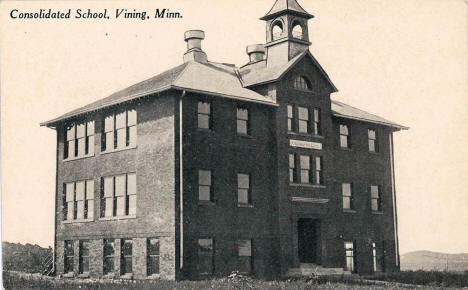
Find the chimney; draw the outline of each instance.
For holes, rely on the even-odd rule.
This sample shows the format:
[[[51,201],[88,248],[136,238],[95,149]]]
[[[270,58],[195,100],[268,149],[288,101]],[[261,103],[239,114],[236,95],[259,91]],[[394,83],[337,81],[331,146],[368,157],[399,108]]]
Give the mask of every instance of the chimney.
[[[253,44],[255,45],[251,45],[247,46],[246,51],[249,56],[249,63],[257,62],[263,60],[264,60],[265,52],[266,52],[265,48],[263,44]]]
[[[187,43],[187,51],[183,57],[184,63],[193,61],[203,63],[207,63],[207,57],[206,53],[202,51],[201,45],[201,41],[206,37],[204,31],[198,30],[190,30],[185,32],[184,38]]]

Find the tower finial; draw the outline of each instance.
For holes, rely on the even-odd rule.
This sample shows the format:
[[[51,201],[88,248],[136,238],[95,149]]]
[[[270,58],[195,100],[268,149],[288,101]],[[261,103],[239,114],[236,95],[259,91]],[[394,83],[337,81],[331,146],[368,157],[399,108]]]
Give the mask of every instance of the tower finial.
[[[268,20],[285,13],[288,13],[294,15],[301,16],[307,19],[310,19],[314,17],[314,16],[310,14],[302,8],[300,4],[295,0],[276,0],[276,1],[273,6],[267,14],[261,18],[259,19],[264,20]]]

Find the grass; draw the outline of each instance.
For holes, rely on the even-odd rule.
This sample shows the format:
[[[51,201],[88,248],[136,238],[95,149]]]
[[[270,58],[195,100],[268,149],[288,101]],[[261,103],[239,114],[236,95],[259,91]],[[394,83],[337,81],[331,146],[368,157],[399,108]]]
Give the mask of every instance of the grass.
[[[468,287],[468,271],[462,272],[454,272],[432,271],[402,271],[395,273],[384,273],[372,276],[367,277],[367,279],[374,280],[386,281],[402,283],[409,284],[413,284],[434,286],[445,287]]]
[[[108,290],[159,289],[163,290],[168,289],[224,289],[228,290],[263,289],[267,290],[280,289],[295,290],[304,289],[308,290],[317,289],[396,289],[407,288],[414,289],[414,286],[400,284],[395,282],[406,281],[405,283],[412,282],[407,280],[413,277],[424,284],[431,281],[436,280],[436,274],[432,273],[429,275],[421,273],[413,274],[403,273],[398,273],[394,276],[388,275],[384,278],[389,281],[394,278],[394,282],[381,282],[373,281],[357,278],[346,278],[342,277],[328,278],[322,277],[314,279],[298,279],[282,281],[271,281],[255,280],[243,277],[232,279],[226,278],[209,280],[193,281],[142,281],[98,280],[60,279],[9,272],[3,272],[4,289],[78,289],[82,290],[89,289]],[[456,284],[458,280],[455,276],[447,275],[446,281],[451,281]],[[436,286],[443,286],[434,284],[423,289],[437,289]],[[461,285],[443,285],[444,287],[453,286],[459,286]],[[400,279],[395,278],[400,274],[402,274]],[[446,283],[443,278],[441,283]],[[420,277],[426,277],[425,281]]]

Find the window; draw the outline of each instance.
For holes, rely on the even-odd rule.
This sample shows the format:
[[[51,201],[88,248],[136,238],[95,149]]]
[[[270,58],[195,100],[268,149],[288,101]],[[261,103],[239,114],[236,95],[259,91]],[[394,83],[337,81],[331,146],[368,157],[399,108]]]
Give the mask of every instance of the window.
[[[79,244],[79,272],[80,274],[89,273],[89,246],[90,242],[88,241],[80,241]]]
[[[371,208],[373,212],[378,212],[382,211],[382,202],[380,190],[380,186],[372,185],[370,186],[371,196]]]
[[[341,148],[350,148],[350,138],[349,129],[348,125],[340,124],[340,144]]]
[[[153,238],[151,239],[147,239],[147,274],[148,276],[156,274],[159,274],[159,267],[160,247],[160,243],[159,239]]]
[[[278,22],[274,23],[272,30],[272,40],[275,40],[280,39],[283,33],[283,25],[280,21],[276,21]]]
[[[322,157],[315,157],[315,183],[318,185],[323,185],[323,170]]]
[[[113,239],[106,239],[104,240],[103,251],[103,274],[106,275],[114,272],[115,250],[115,240]]]
[[[132,148],[136,146],[137,132],[136,126],[137,122],[137,114],[136,110],[129,110],[122,112],[118,113],[107,116],[104,121],[104,131],[102,135],[102,151],[109,151],[127,148]]]
[[[212,180],[211,182],[212,175],[210,170],[199,170],[198,173],[199,187],[198,185],[199,191],[199,200],[202,201],[213,201],[212,190]]]
[[[132,253],[133,241],[130,239],[122,239],[121,242],[121,266],[120,271],[121,269],[121,275],[130,274],[132,273]]]
[[[385,271],[385,260],[384,256],[385,250],[385,245],[383,240],[380,245],[375,242],[372,243],[373,262],[373,266],[374,272],[381,272]]]
[[[297,155],[291,152],[288,157],[289,157],[289,179],[290,183],[296,183],[298,180],[298,175],[300,178],[300,184],[310,184],[314,183],[318,185],[324,185],[323,170],[323,161],[322,157],[318,156],[315,157],[307,155],[299,155],[297,158]],[[298,169],[296,165],[298,161],[300,166]]]
[[[299,133],[309,133],[309,112],[308,108],[300,107],[298,109],[298,125]]]
[[[345,246],[346,267],[346,270],[352,272],[354,272],[355,265],[354,262],[354,243],[352,242],[345,242],[344,246]]]
[[[354,208],[354,201],[352,189],[352,184],[350,183],[343,183],[342,186],[343,205],[343,209],[353,210]]]
[[[375,130],[369,129],[368,132],[368,136],[369,152],[378,152],[378,148],[377,135]]]
[[[94,155],[94,121],[88,121],[90,122],[76,123],[72,124],[66,127],[66,137],[64,149],[64,159],[79,157],[89,156]]]
[[[294,79],[293,86],[295,89],[304,90],[310,91],[311,89],[311,85],[309,81],[306,77],[302,76],[298,76]]]
[[[251,188],[250,175],[248,174],[239,174],[237,175],[238,179],[238,204],[241,205],[246,205],[251,204]]]
[[[288,126],[288,132],[291,132],[295,130],[294,119],[294,110],[293,106],[289,105],[287,107]]]
[[[238,240],[238,269],[240,273],[249,274],[253,273],[252,272],[252,240]]]
[[[64,194],[65,198],[64,205],[64,220],[74,220],[93,219],[94,215],[94,180],[86,180],[77,182],[65,183],[64,188]]]
[[[198,128],[203,129],[212,129],[211,107],[211,104],[207,102],[199,101],[198,104]]]
[[[294,183],[297,182],[297,171],[295,158],[295,154],[290,153],[289,156],[289,175],[290,183]]]
[[[245,108],[239,108],[238,106],[237,111],[237,132],[238,134],[242,134],[249,135],[250,133],[249,114],[249,110]]]
[[[321,135],[322,134],[321,125],[321,112],[320,108],[314,108],[313,111],[313,134],[317,135]]]
[[[303,30],[300,24],[295,23],[293,26],[292,32],[292,36],[297,39],[303,39]]]
[[[101,217],[126,216],[136,216],[136,174],[132,173],[115,176],[105,177],[101,179]]]
[[[69,240],[64,242],[64,273],[73,273],[74,271],[74,245],[73,241],[69,241]]]
[[[301,183],[306,184],[307,184],[311,183],[312,179],[310,174],[311,170],[310,161],[310,156],[306,155],[300,155],[300,173]]]
[[[204,238],[206,239],[198,239],[198,273],[201,275],[212,275],[214,271],[213,260],[214,249],[213,244],[213,239],[209,238]]]

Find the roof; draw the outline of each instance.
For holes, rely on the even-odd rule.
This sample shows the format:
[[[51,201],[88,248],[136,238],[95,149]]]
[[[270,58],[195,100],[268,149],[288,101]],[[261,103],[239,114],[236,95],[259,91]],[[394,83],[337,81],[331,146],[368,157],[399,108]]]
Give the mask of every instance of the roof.
[[[156,76],[131,86],[102,99],[72,111],[52,120],[42,123],[41,126],[55,127],[57,123],[67,119],[115,105],[171,89],[182,90],[216,96],[229,98],[275,106],[277,106],[276,100],[259,94],[247,87],[279,80],[296,64],[303,58],[309,56],[335,91],[337,90],[324,70],[308,50],[307,50],[283,65],[267,69],[265,60],[247,65],[239,69],[232,65],[212,62],[188,62],[166,71]],[[332,116],[373,123],[400,129],[409,129],[403,126],[375,115],[337,101],[332,101]]]
[[[309,50],[306,50],[290,60],[290,61],[282,65],[277,66],[268,68],[266,65],[266,61],[262,61],[254,64],[242,67],[239,71],[241,78],[244,87],[250,87],[250,86],[273,82],[281,78],[301,60],[305,57],[308,56],[317,67],[323,76],[333,89],[333,92],[337,92],[338,90],[331,80],[328,75],[322,67]]]
[[[310,14],[304,10],[296,0],[276,0],[276,1],[273,6],[267,14],[261,18],[259,19],[263,20],[267,20],[275,17],[285,12],[293,13],[294,14],[298,14],[305,17],[309,19],[314,17]]]
[[[332,112],[333,116],[338,117],[355,120],[373,123],[391,127],[401,130],[407,130],[410,128],[385,119],[373,114],[367,112],[341,102],[332,100]]]
[[[83,114],[89,113],[98,110],[114,105],[129,101],[152,94],[172,89],[177,89],[242,100],[270,105],[276,105],[275,101],[267,97],[261,95],[249,89],[243,87],[237,75],[235,66],[210,62],[206,63],[192,62],[188,62],[166,71],[156,76],[131,86],[115,93],[107,97],[72,111],[52,120],[41,123],[41,126],[53,126],[58,122]]]

